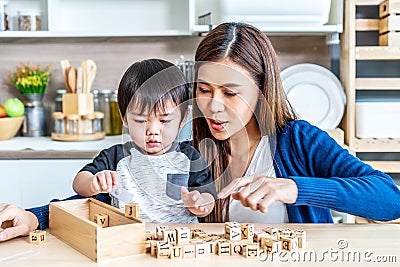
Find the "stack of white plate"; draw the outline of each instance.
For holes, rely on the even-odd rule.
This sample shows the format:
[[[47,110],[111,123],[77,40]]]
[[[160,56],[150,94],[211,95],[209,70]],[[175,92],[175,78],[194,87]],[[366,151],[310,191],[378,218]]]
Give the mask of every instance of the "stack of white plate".
[[[343,115],[346,102],[346,98],[345,93],[341,84],[337,77],[329,70],[319,65],[306,63],[290,66],[281,72],[282,83],[288,99],[299,119],[305,120],[318,127],[324,130],[334,130],[339,124]]]

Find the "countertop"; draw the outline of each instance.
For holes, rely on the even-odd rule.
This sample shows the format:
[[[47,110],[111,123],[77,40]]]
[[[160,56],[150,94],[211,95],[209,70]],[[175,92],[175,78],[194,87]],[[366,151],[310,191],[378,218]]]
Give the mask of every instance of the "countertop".
[[[0,141],[0,158],[3,159],[37,158],[92,158],[98,154],[100,150],[107,148],[115,144],[122,143],[123,139],[122,135],[118,135],[114,136],[106,136],[104,139],[91,141],[70,142],[66,141],[55,141],[48,137],[15,137],[8,140]]]
[[[258,259],[246,259],[241,256],[225,256],[211,255],[207,257],[192,259],[156,259],[148,254],[132,256],[107,260],[100,263],[96,263],[53,236],[47,232],[47,243],[43,245],[28,244],[28,237],[22,237],[0,244],[0,265],[11,266],[29,266],[33,267],[40,266],[113,266],[192,266],[228,266],[232,267],[239,266],[276,266],[290,266],[294,265],[311,266],[397,266],[400,259],[400,225],[352,224],[285,224],[272,226],[282,228],[301,229],[306,231],[307,239],[307,247],[297,253],[275,254],[275,258],[261,255]],[[223,224],[191,224],[186,226],[193,228],[201,227],[206,233],[223,233],[224,229]],[[154,231],[156,224],[146,224],[147,230]],[[268,225],[255,224],[256,231]],[[184,226],[180,225],[168,225],[171,227]]]

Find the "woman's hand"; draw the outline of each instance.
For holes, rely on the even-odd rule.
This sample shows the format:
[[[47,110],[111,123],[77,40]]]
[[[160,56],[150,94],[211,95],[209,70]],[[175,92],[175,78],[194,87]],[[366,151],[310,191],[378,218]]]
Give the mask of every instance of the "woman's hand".
[[[24,236],[29,234],[29,232],[34,231],[39,225],[37,217],[32,213],[12,204],[0,204],[0,224],[2,229],[5,229],[0,232],[0,241],[4,241],[20,236]]]
[[[214,199],[212,195],[208,193],[201,193],[196,190],[189,192],[185,187],[181,187],[181,194],[182,200],[185,206],[195,215],[199,217],[203,217],[209,214],[212,210],[214,206]]]
[[[292,204],[296,202],[298,194],[298,189],[296,184],[292,179],[274,178],[256,175],[252,175],[234,179],[234,180],[219,192],[218,197],[221,198],[225,198],[231,195],[234,200],[240,200],[243,206],[251,208],[253,210],[259,210],[262,212],[267,212],[269,207],[273,202],[278,201],[285,203]]]

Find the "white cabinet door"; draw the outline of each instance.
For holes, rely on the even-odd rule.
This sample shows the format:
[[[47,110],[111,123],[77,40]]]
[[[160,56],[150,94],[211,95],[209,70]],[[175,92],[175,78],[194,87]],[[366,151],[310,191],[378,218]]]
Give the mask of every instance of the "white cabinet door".
[[[19,160],[0,160],[1,179],[0,194],[0,203],[12,203],[20,206],[24,208],[28,208],[46,204],[51,200],[55,198],[65,198],[75,194],[72,188],[72,181],[76,174],[83,166],[92,161],[91,159],[23,159]]]

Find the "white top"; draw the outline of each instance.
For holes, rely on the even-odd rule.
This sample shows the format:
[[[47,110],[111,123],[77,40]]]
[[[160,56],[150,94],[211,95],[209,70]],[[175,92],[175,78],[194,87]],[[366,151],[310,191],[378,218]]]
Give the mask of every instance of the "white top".
[[[231,199],[230,205],[229,218],[230,221],[235,221],[241,223],[287,223],[288,219],[287,210],[285,204],[281,202],[275,202],[270,205],[266,214],[259,211],[254,211],[249,208],[243,206],[240,201]],[[245,174],[247,176],[257,174],[269,177],[277,177],[273,166],[273,157],[270,148],[268,136],[263,136],[259,143],[249,166]]]

